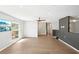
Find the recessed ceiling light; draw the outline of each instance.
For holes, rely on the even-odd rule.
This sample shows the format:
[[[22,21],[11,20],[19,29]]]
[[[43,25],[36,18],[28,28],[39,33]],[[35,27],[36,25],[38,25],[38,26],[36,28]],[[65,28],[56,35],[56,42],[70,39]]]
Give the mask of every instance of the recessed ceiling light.
[[[76,22],[78,20],[72,20],[72,22]]]

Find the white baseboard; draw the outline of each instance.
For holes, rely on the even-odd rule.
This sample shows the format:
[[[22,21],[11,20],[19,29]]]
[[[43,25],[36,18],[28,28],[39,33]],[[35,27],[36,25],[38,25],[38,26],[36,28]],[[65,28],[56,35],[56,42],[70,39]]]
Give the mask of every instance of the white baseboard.
[[[21,39],[15,39],[13,40],[12,40],[6,44],[7,45],[3,48],[0,48],[0,52],[1,51],[5,49],[13,44],[19,40]]]
[[[79,52],[79,50],[75,48],[69,44],[60,39],[58,39],[59,41],[65,44],[76,51]]]

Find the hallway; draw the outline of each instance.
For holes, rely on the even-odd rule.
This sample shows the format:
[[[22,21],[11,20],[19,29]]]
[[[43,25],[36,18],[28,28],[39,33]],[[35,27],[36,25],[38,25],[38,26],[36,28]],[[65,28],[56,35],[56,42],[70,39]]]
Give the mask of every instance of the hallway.
[[[64,44],[57,40],[52,38],[53,37],[47,36],[41,36],[37,38],[25,38],[21,40],[20,40],[11,46],[7,48],[1,52],[0,53],[3,54],[76,54],[77,52],[72,49]]]

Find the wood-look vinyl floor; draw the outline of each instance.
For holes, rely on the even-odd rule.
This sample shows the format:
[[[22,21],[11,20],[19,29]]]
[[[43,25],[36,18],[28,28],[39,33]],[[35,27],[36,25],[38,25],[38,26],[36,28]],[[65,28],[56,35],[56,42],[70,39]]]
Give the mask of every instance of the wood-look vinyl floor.
[[[77,52],[71,48],[66,45],[62,43],[58,40],[57,39],[53,39],[53,37],[49,36],[40,36],[37,38],[25,38],[20,40],[14,44],[0,52],[0,54],[75,54],[79,53]]]

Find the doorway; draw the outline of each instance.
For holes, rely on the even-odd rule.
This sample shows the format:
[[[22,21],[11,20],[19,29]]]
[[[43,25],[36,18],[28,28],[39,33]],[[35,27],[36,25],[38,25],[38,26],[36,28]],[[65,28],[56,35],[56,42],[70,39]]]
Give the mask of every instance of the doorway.
[[[50,22],[42,21],[38,21],[38,36],[41,36],[52,35],[52,24]]]
[[[18,24],[14,23],[12,23],[12,39],[18,38],[19,36],[19,29]]]

